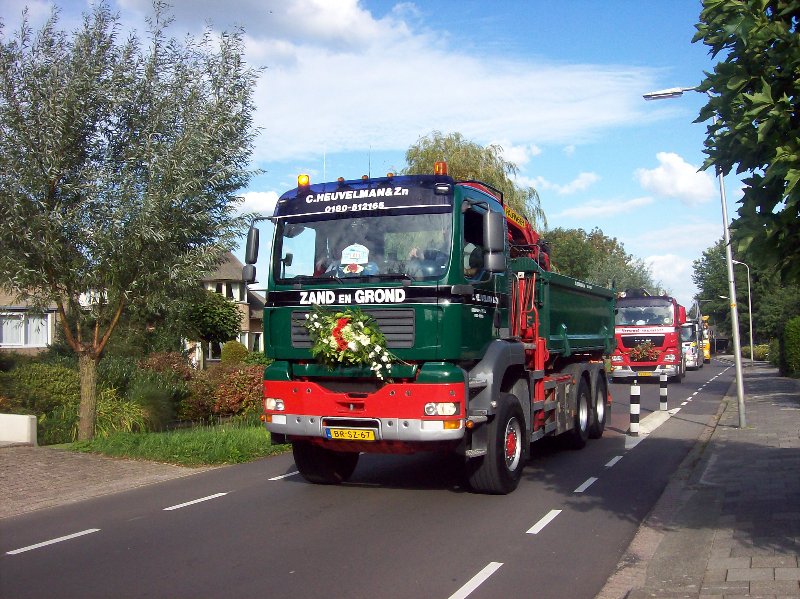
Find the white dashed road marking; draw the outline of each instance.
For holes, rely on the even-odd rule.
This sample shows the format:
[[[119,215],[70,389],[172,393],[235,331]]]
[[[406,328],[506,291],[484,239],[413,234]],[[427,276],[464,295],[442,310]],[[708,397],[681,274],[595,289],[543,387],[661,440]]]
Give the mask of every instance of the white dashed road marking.
[[[8,555],[13,555],[22,553],[57,543],[79,537],[100,531],[100,529],[95,528],[89,529],[79,532],[35,544],[7,552]]]
[[[455,593],[448,599],[463,599],[467,597],[476,589],[503,564],[498,562],[491,562]]]
[[[595,482],[599,479],[596,477],[591,477],[584,482],[584,483],[574,490],[574,493],[583,493],[587,489]]]
[[[527,531],[527,534],[537,534],[547,526],[554,518],[560,514],[562,510],[552,510],[545,516],[541,519],[532,527]]]
[[[180,509],[188,506],[203,502],[227,495],[228,494],[223,492],[201,498],[180,504],[164,508],[163,507],[163,511],[168,511]]]

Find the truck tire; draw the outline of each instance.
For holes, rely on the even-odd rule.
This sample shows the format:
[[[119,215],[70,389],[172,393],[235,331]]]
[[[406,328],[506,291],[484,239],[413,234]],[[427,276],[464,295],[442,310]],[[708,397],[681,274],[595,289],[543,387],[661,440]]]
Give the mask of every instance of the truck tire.
[[[492,421],[488,423],[488,441],[487,452],[484,456],[470,459],[467,464],[468,481],[472,490],[479,493],[502,495],[510,493],[518,486],[528,455],[529,444],[525,432],[525,419],[517,397],[509,394],[500,394],[497,412]]]
[[[592,403],[591,416],[591,422],[588,433],[589,438],[593,439],[597,439],[602,437],[608,417],[609,406],[608,405],[608,392],[606,380],[602,375],[598,375],[595,386],[595,390]]]
[[[590,389],[585,377],[579,374],[576,394],[576,410],[573,428],[565,434],[565,441],[568,447],[572,449],[581,449],[585,446],[589,436],[591,394]]]
[[[341,452],[333,451],[305,441],[293,441],[292,446],[295,463],[301,475],[310,483],[332,485],[339,484],[348,480],[354,471],[358,463],[359,453],[355,452]]]

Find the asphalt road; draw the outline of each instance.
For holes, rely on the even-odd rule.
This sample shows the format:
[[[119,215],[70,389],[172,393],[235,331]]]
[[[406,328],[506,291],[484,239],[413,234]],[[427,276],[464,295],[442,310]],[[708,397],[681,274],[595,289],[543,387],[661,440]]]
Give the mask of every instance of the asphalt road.
[[[308,485],[297,474],[290,454],[225,468],[0,521],[0,597],[214,597],[491,598],[503,596],[592,598],[598,593],[668,481],[714,414],[733,377],[732,368],[713,362],[669,387],[669,409],[681,408],[649,434],[647,425],[659,417],[659,382],[641,385],[642,436],[627,436],[629,385],[611,385],[615,402],[605,436],[580,451],[562,450],[553,441],[536,444],[518,490],[505,497],[470,494],[461,484],[456,461],[439,455],[363,456],[351,482],[339,487]]]

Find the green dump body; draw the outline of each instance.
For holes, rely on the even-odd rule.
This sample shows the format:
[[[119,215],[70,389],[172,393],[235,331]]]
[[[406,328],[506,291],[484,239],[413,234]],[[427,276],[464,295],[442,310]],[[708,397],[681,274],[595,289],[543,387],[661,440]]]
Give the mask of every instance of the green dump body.
[[[615,294],[612,290],[553,272],[540,270],[531,260],[525,259],[512,260],[511,270],[516,272],[532,270],[536,272],[536,305],[540,326],[540,334],[546,341],[549,352],[566,358],[576,354],[609,354],[615,349],[614,324]]]

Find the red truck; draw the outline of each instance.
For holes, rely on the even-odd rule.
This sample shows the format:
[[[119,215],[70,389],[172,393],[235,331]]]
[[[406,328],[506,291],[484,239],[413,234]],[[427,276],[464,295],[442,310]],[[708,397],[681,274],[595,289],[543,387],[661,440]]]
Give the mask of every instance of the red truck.
[[[662,374],[666,374],[670,382],[680,382],[685,375],[686,363],[680,336],[681,325],[686,322],[686,310],[672,297],[665,295],[653,296],[643,289],[628,289],[618,295],[616,306],[615,323],[616,349],[611,357],[612,380],[616,381],[644,377],[658,377]]]

